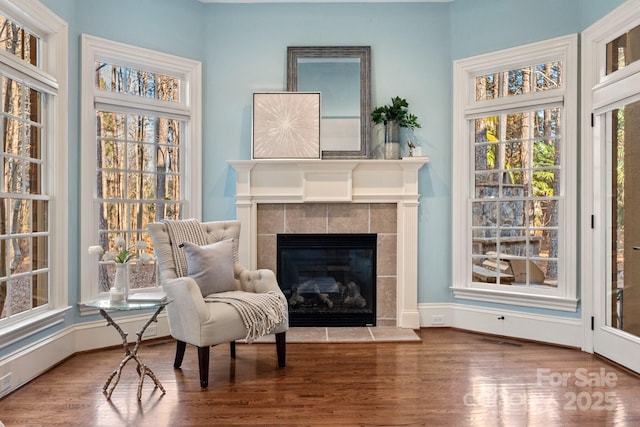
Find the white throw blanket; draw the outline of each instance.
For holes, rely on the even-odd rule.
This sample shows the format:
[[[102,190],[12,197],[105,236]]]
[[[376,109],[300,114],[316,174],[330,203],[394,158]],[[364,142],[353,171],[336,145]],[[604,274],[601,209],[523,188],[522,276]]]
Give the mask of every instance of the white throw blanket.
[[[256,339],[272,332],[276,326],[283,322],[287,317],[287,302],[282,293],[272,291],[264,293],[255,293],[239,291],[229,291],[209,295],[205,297],[205,301],[210,302],[221,302],[226,303],[234,307],[239,313],[248,331],[245,340],[250,343]]]
[[[178,277],[186,276],[188,272],[185,251],[180,245],[184,242],[190,242],[200,246],[206,245],[208,243],[206,234],[200,221],[196,219],[187,219],[183,220],[161,220],[166,224],[175,264]]]

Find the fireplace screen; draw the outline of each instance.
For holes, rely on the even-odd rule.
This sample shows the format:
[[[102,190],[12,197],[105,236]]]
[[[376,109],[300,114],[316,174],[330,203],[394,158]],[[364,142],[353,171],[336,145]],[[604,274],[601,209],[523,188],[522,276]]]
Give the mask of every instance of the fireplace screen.
[[[277,276],[279,284],[289,303],[290,326],[358,326],[375,325],[376,317],[375,309],[376,297],[376,234],[278,234],[277,239]]]

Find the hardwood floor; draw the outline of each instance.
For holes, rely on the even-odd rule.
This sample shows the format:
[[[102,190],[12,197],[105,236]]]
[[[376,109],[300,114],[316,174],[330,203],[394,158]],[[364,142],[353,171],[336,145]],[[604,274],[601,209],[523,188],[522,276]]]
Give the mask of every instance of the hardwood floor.
[[[141,401],[137,401],[137,375],[133,365],[128,364],[109,402],[101,391],[105,380],[123,357],[122,347],[78,354],[0,400],[0,420],[7,426],[209,426],[213,425],[330,426],[540,426],[572,425],[623,426],[640,426],[640,378],[600,358],[577,350],[481,335],[447,328],[437,329],[419,330],[423,342],[393,343],[290,343],[287,348],[287,368],[277,369],[275,345],[269,344],[237,345],[237,360],[230,360],[228,344],[212,348],[208,389],[200,390],[196,349],[189,346],[181,370],[173,370],[174,342],[166,338],[144,343],[138,355],[155,373],[166,389],[163,396],[148,377],[145,381]]]

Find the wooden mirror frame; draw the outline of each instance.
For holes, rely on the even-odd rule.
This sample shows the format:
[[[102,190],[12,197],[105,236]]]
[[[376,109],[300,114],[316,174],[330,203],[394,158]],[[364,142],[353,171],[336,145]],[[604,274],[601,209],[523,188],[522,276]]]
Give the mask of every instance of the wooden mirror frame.
[[[299,58],[360,58],[360,131],[361,141],[359,150],[342,150],[322,151],[322,158],[329,159],[351,159],[368,158],[371,134],[370,77],[370,46],[349,46],[345,47],[337,46],[303,47],[292,46],[287,48],[287,91],[297,91],[298,83],[297,79],[298,73],[297,66]]]

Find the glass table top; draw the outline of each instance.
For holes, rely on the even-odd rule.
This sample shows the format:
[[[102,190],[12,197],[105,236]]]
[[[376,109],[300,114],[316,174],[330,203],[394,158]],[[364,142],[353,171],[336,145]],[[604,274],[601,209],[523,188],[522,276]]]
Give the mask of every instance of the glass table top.
[[[169,303],[173,301],[165,299],[160,301],[128,301],[130,300],[113,301],[107,298],[85,302],[85,306],[108,310],[139,310],[155,308],[169,304]]]

